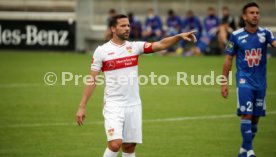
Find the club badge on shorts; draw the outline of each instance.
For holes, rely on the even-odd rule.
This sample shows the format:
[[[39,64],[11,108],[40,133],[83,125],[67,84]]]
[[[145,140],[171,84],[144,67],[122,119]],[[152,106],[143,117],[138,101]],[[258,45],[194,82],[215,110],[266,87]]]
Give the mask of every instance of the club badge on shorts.
[[[108,131],[109,136],[113,136],[114,132],[114,128],[110,128]]]

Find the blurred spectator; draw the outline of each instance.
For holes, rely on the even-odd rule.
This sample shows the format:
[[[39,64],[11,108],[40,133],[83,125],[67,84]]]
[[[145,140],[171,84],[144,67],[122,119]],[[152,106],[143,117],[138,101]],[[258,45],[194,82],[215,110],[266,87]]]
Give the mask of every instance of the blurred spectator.
[[[235,21],[234,16],[233,18],[230,14],[230,11],[228,7],[227,6],[223,6],[225,7],[222,7],[222,16],[221,23],[219,27],[219,33],[218,35],[219,45],[221,49],[224,49],[225,45],[227,42],[227,40],[231,32],[233,32],[236,28]]]
[[[162,37],[163,32],[162,27],[162,22],[160,17],[154,14],[154,13],[153,9],[149,9],[147,13],[147,17],[146,17],[144,29],[143,33],[143,37],[145,41],[153,41],[160,40]]]
[[[117,14],[115,9],[111,8],[109,11],[109,13],[107,21],[107,29],[105,33],[105,40],[107,41],[111,39],[112,38],[112,34],[110,28],[110,22],[112,18],[113,17]]]
[[[170,9],[169,11],[168,9],[168,16],[166,22],[167,25],[166,36],[172,36],[180,33],[181,31],[181,27],[182,21],[180,17],[175,14],[174,10]]]
[[[238,25],[239,28],[245,27],[245,25],[244,21],[242,17],[242,14],[239,18]]]
[[[216,17],[215,10],[213,7],[209,7],[207,10],[207,16],[204,18],[203,23],[203,34],[208,35],[213,35],[213,37],[216,33],[219,25],[219,19],[217,15]]]
[[[227,6],[223,6],[222,9],[222,19],[221,23],[224,24],[224,23],[228,24],[228,25],[232,30],[236,30],[235,20],[233,16],[230,15],[230,11],[228,7]]]
[[[196,47],[192,47],[189,51],[184,54],[185,55],[199,55],[205,52],[207,47],[209,46],[209,44],[217,39],[216,37],[218,29],[219,24],[219,20],[215,13],[215,9],[213,7],[209,7],[207,10],[207,16],[204,18],[203,23],[203,32],[202,36],[197,43]]]
[[[167,16],[168,14],[166,21],[167,28],[165,36],[172,36],[180,33],[181,31],[182,20],[181,19],[178,15],[175,14],[174,10],[170,9],[169,11],[168,9]],[[176,48],[177,47],[173,46],[171,47],[166,51],[169,52],[174,52]]]
[[[132,40],[141,40],[142,36],[142,26],[140,20],[136,17],[134,15],[131,11],[130,13],[128,13],[129,20],[131,29],[129,39]]]
[[[201,27],[200,19],[196,16],[195,16],[193,11],[192,10],[188,10],[186,14],[186,18],[183,20],[182,25],[181,31],[183,32],[187,32],[192,30],[196,30],[197,32],[195,34],[197,39],[200,39],[202,30],[202,25]],[[177,54],[182,54],[184,50],[183,49],[184,45],[185,47],[186,42],[183,40],[180,41],[180,46],[176,51]]]
[[[200,24],[200,19],[196,16],[195,16],[193,11],[192,10],[188,10],[186,14],[186,18],[183,20],[182,27],[182,32],[186,32],[188,31],[195,30],[197,31],[196,35],[197,39],[199,39],[201,35],[202,29],[201,22]]]

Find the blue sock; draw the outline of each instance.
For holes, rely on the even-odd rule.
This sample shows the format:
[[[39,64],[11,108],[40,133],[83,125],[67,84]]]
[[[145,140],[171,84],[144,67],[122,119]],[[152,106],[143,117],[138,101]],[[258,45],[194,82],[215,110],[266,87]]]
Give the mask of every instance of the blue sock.
[[[252,127],[251,120],[243,119],[241,121],[241,132],[243,141],[242,144],[242,148],[246,149],[247,150],[252,150]]]
[[[258,130],[258,124],[252,124],[252,140],[253,140]]]

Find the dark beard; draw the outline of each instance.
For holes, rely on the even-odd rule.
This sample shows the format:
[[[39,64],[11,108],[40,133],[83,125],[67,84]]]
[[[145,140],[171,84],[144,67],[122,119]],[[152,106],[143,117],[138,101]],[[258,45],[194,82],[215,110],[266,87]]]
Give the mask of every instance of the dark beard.
[[[122,33],[122,35],[117,35],[119,39],[120,38],[122,40],[127,40],[128,38],[129,37],[125,37]]]
[[[252,27],[257,27],[258,26],[258,22],[257,24],[249,23],[247,24],[250,25]]]
[[[244,21],[246,25],[249,25],[250,27],[254,27],[253,28],[258,26],[258,21],[257,24],[254,24],[248,21]]]

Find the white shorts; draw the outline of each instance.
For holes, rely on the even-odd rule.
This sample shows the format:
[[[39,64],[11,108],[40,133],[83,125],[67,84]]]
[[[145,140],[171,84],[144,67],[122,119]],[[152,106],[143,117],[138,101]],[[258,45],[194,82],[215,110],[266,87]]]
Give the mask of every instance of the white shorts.
[[[142,114],[141,105],[129,106],[114,106],[110,105],[106,106],[105,104],[103,111],[103,115],[105,120],[104,124],[107,137],[107,140],[110,141],[117,139],[122,139],[123,143],[142,143]]]

